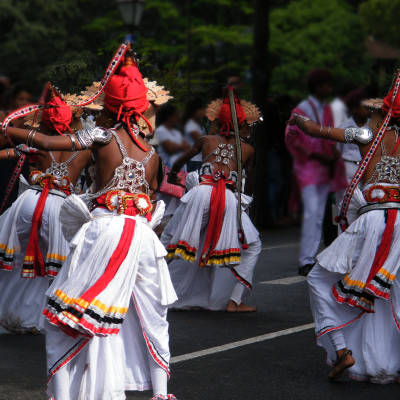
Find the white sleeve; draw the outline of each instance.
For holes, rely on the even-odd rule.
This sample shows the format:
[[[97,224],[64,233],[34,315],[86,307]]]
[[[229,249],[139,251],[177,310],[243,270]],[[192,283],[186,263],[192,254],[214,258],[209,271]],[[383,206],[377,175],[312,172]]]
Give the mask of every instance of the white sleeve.
[[[196,124],[193,120],[189,120],[186,124],[184,129],[185,133],[185,136],[191,135],[189,134],[193,132],[197,132],[201,133],[201,128],[200,130],[198,124]]]
[[[163,126],[161,126],[157,128],[155,133],[158,139],[159,143],[161,143],[168,140],[171,140],[171,135],[169,131]]]

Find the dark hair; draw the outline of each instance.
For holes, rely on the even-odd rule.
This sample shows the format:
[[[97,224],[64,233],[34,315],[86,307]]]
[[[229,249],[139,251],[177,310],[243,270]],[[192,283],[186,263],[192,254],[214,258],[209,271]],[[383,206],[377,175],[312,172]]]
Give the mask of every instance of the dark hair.
[[[196,97],[187,101],[182,121],[184,126],[188,120],[190,120],[197,111],[204,108],[204,103],[202,99],[198,97]]]
[[[310,71],[307,76],[307,81],[308,87],[310,92],[313,93],[317,87],[322,85],[326,83],[331,83],[333,79],[331,72],[328,70],[323,68],[319,68]]]
[[[177,112],[177,108],[173,105],[171,104],[167,104],[163,106],[162,106],[157,114],[156,119],[156,125],[157,127],[161,125],[171,116]]]
[[[353,82],[345,81],[341,81],[337,86],[336,90],[337,96],[344,99],[349,93],[357,89],[357,87]]]
[[[29,85],[24,82],[17,82],[12,88],[9,92],[6,99],[6,103],[9,108],[11,105],[12,100],[16,98],[21,92],[27,92],[31,94],[32,94],[32,91]]]
[[[367,99],[368,98],[368,94],[367,93],[364,89],[357,89],[347,93],[349,94],[345,97],[344,101],[347,107],[350,111],[354,108],[359,106],[363,100]]]

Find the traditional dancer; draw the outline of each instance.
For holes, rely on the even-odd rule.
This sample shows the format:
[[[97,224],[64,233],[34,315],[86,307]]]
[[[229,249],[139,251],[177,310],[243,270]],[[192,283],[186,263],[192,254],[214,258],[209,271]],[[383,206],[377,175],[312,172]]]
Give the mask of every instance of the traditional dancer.
[[[318,140],[308,137],[295,126],[288,126],[286,130],[286,145],[293,158],[294,171],[300,188],[303,206],[303,219],[300,249],[298,274],[306,276],[315,264],[315,256],[321,241],[322,227],[329,192],[334,192],[347,187],[343,163],[334,143],[324,140]],[[293,111],[306,117],[321,125],[328,126],[333,126],[333,118],[331,108],[325,101],[332,94],[332,74],[326,69],[317,69],[310,72],[307,78],[310,94],[308,98],[300,103]]]
[[[60,218],[65,236],[71,240],[72,249],[60,273],[48,290],[49,301],[44,312],[49,323],[46,327],[46,342],[48,371],[48,394],[57,400],[92,400],[125,399],[125,390],[147,390],[153,387],[154,399],[176,399],[167,393],[167,380],[169,376],[169,357],[167,308],[176,298],[164,257],[167,253],[151,228],[162,219],[163,204],[155,205],[151,200],[158,185],[159,158],[142,137],[140,133],[153,127],[149,121],[155,114],[154,104],[161,104],[171,97],[152,81],[146,87],[132,54],[125,56],[125,63],[117,75],[113,75],[128,47],[123,44],[113,59],[99,88],[105,87],[104,109],[97,120],[103,125],[116,126],[112,129],[90,126],[67,137],[50,138],[39,133],[30,140],[36,148],[70,150],[91,149],[96,162],[96,191],[89,194],[91,213],[80,197],[72,196],[63,205]],[[7,133],[20,141],[26,140],[27,131],[7,127]]]
[[[90,152],[86,151],[70,153],[57,151],[48,153],[21,145],[14,149],[4,149],[2,156],[19,157],[22,150],[25,154],[29,154],[35,170],[30,174],[29,184],[21,177],[18,200],[0,217],[0,265],[2,269],[0,273],[0,325],[13,332],[36,332],[44,328],[45,317],[41,316],[47,299],[45,294],[49,286],[49,279],[56,276],[69,252],[69,246],[63,236],[58,218],[62,201],[73,192],[75,184],[82,170],[90,159]],[[50,85],[47,96],[47,108],[39,115],[35,116],[35,121],[25,121],[29,125],[35,125],[48,135],[57,135],[70,130],[79,120],[74,119],[69,107],[53,108],[55,105],[64,105],[55,90]],[[35,132],[31,129],[28,145],[32,145]]]
[[[301,130],[314,137],[318,136],[341,142],[354,143],[359,146],[363,160],[345,195],[340,222],[345,232],[317,257],[318,263],[308,276],[311,305],[315,321],[318,344],[326,349],[328,363],[334,366],[328,377],[336,380],[347,370],[350,377],[359,380],[366,380],[376,383],[388,383],[397,380],[400,363],[400,286],[397,275],[400,264],[400,222],[397,216],[400,205],[400,164],[399,129],[395,124],[400,115],[400,98],[397,94],[400,83],[398,75],[394,88],[382,102],[377,100],[366,102],[374,110],[369,127],[340,129],[320,126],[302,116],[293,115],[290,123],[298,125]],[[361,190],[357,183],[362,179],[363,185]],[[386,116],[377,107],[382,107]]]
[[[241,165],[235,148],[234,121],[231,114],[231,106],[236,109],[237,119],[242,132],[246,136],[249,132],[249,124],[259,120],[259,111],[249,103],[241,102],[236,98],[230,106],[227,96],[224,100],[217,100],[208,107],[207,116],[213,123],[211,129],[212,135],[200,137],[194,146],[174,163],[168,179],[170,183],[180,183],[176,175],[183,165],[197,154],[201,153],[203,162],[200,172],[200,182],[195,180],[194,186],[181,200],[181,204],[162,234],[161,240],[168,250],[170,274],[179,300],[171,306],[176,309],[202,308],[212,310],[226,309],[230,312],[249,312],[256,311],[255,307],[248,306],[243,301],[251,293],[253,272],[261,249],[261,243],[256,230],[245,211],[252,200],[248,195],[241,195],[242,205],[240,210],[245,240],[241,244],[237,232],[242,229],[238,223],[238,195],[236,191]],[[248,176],[246,180],[246,193],[251,194],[253,178],[254,150],[249,144],[238,142],[244,167]],[[198,173],[192,172],[188,182]]]

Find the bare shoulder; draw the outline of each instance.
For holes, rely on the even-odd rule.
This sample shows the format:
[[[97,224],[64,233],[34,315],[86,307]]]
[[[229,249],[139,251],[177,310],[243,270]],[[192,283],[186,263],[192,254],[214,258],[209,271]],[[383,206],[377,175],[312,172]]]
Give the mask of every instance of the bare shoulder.
[[[199,138],[198,141],[202,141],[205,144],[211,144],[217,142],[218,140],[217,136],[213,135],[207,135]]]
[[[247,153],[247,154],[251,155],[255,153],[255,150],[253,146],[247,143],[242,142],[241,144],[242,148],[242,151]]]

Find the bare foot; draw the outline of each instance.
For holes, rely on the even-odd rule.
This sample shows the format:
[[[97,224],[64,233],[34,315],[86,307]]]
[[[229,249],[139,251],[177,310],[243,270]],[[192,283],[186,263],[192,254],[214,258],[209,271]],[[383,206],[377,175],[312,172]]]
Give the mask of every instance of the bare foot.
[[[249,306],[243,303],[242,303],[239,305],[232,300],[229,300],[228,304],[226,308],[226,311],[231,313],[236,312],[248,313],[257,311],[257,309],[258,308]]]
[[[344,349],[337,352],[338,358],[336,362],[334,367],[328,376],[329,379],[334,380],[339,379],[343,374],[345,370],[353,366],[355,363],[351,350]]]

